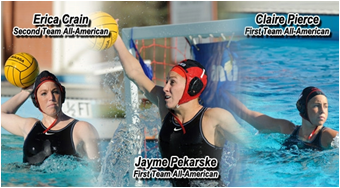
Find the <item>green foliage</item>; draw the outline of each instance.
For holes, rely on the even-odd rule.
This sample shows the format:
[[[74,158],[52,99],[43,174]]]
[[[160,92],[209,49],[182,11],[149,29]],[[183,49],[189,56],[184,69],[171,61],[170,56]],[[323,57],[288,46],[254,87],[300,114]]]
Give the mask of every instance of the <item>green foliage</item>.
[[[123,110],[121,106],[119,106],[112,104],[99,104],[93,106],[93,116],[96,118],[125,118],[125,110]],[[148,101],[144,104],[141,103],[139,107],[141,109],[139,110],[149,109],[152,105],[152,103]]]
[[[119,19],[119,27],[121,28],[138,27],[142,26],[159,25],[168,24],[168,2],[164,1],[109,1],[107,2],[103,2],[103,11],[108,13],[112,15],[115,19]]]

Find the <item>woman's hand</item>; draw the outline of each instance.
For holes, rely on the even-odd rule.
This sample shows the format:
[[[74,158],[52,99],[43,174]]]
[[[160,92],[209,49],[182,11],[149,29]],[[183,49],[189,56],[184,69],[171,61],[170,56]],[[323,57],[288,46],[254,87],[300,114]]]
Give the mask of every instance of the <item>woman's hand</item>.
[[[22,88],[22,91],[27,91],[30,95],[32,93],[33,89],[33,83],[31,86],[24,88]]]

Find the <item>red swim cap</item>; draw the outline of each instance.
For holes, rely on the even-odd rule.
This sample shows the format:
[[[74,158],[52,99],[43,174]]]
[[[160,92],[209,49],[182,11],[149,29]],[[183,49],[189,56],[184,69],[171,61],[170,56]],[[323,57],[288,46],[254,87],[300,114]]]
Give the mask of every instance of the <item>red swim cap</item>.
[[[188,59],[182,61],[177,65],[172,68],[171,71],[173,71],[181,75],[182,77],[186,78],[186,84],[183,95],[178,104],[179,105],[185,103],[194,99],[198,98],[205,88],[207,84],[207,75],[204,67],[198,62],[193,60]]]

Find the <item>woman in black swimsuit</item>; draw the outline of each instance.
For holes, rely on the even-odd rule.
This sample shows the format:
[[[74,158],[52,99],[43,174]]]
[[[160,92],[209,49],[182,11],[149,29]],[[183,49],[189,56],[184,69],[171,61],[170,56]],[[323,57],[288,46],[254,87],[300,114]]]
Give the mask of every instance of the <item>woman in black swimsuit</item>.
[[[65,100],[65,89],[54,75],[47,71],[43,71],[38,76],[33,86],[24,89],[20,92],[1,105],[1,126],[11,133],[20,136],[24,137],[23,156],[23,161],[32,164],[40,164],[49,156],[54,153],[62,155],[71,155],[80,156],[85,155],[90,159],[95,159],[99,157],[97,142],[98,140],[98,134],[95,128],[90,124],[86,122],[76,120],[66,115],[62,111],[62,104]],[[34,104],[41,112],[43,116],[41,121],[35,118],[24,118],[14,114],[26,100],[30,95]]]
[[[290,137],[286,139],[283,144],[283,148],[288,149],[292,148],[292,147],[300,149],[311,149],[322,150],[331,148],[331,143],[338,133],[339,132],[324,126],[328,116],[328,103],[327,98],[321,90],[315,87],[307,87],[302,92],[299,99],[296,104],[302,118],[302,124],[298,126],[287,120],[283,119],[276,119],[256,111],[249,110],[246,106],[230,94],[227,92],[230,99],[230,107],[238,116],[253,126],[261,132],[270,133],[277,133],[290,134]]]
[[[161,120],[163,124],[159,134],[159,148],[163,158],[171,158],[172,156],[194,158],[203,158],[207,156],[219,160],[221,157],[223,146],[227,140],[247,145],[251,142],[249,133],[239,125],[229,111],[219,108],[205,108],[199,102],[199,97],[206,85],[208,77],[205,68],[199,63],[193,60],[186,59],[171,69],[164,87],[158,86],[147,77],[138,61],[126,48],[120,36],[118,36],[114,46],[118,52],[121,63],[128,78],[133,81],[149,100],[158,107]],[[194,186],[192,179],[185,179],[173,179],[172,186]],[[209,186],[220,186],[221,182],[218,180]]]

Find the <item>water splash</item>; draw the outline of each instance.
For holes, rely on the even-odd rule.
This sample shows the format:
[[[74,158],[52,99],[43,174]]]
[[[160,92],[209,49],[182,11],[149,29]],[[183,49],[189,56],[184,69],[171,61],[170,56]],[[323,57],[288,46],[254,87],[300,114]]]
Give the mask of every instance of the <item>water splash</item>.
[[[220,163],[221,165],[220,169],[220,173],[222,180],[225,185],[225,186],[229,186],[232,182],[235,174],[237,161],[237,148],[236,144],[232,143],[227,141],[224,146]]]
[[[59,186],[63,187],[72,186],[76,186],[80,187],[85,186],[96,186],[96,177],[99,173],[94,172],[92,166],[88,162],[77,157],[64,155],[64,156],[53,154],[46,159],[41,165],[30,165],[26,163],[18,162],[14,163],[2,164],[2,186],[26,186],[30,187],[43,186]]]
[[[339,132],[333,139],[333,141],[331,143],[331,147],[334,148],[339,148]]]
[[[120,123],[107,148],[105,156],[102,161],[102,168],[98,180],[99,186],[108,186],[112,187],[129,186],[172,186],[168,180],[151,179],[149,180],[138,180],[133,179],[131,174],[134,167],[133,162],[135,157],[141,155],[148,158],[153,157],[157,157],[162,158],[156,141],[152,147],[147,146],[145,138],[145,134],[152,136],[155,136],[156,140],[161,127],[161,121],[158,109],[154,104],[150,108],[141,110],[139,109],[133,114],[138,115],[139,122],[135,124],[127,124],[123,122]],[[225,185],[229,185],[232,180],[232,169],[236,167],[235,145],[231,144],[226,144],[223,153],[221,163],[222,168],[220,173]],[[117,81],[120,74],[118,73],[114,73],[110,75],[106,75],[103,84],[109,86],[110,92],[114,92],[116,95],[109,103],[114,104],[122,109],[126,110],[131,109],[126,106],[132,104],[125,104],[123,100],[124,98],[123,94],[122,84]],[[192,182],[193,184],[201,186],[215,186],[216,181],[197,180]]]
[[[134,159],[138,154],[141,148],[143,137],[142,132],[138,126],[131,124],[120,123],[120,124],[113,137],[107,149],[106,155],[103,160],[102,164],[102,168],[98,180],[99,186],[108,186],[112,187],[129,186],[135,186],[130,184],[134,182],[131,178],[130,172],[132,163],[133,163]]]
[[[45,173],[72,173],[83,170],[89,170],[88,168],[91,166],[89,162],[80,158],[70,155],[59,155],[53,154],[47,158],[42,164],[38,165],[33,165],[31,166],[31,170],[38,172]]]

